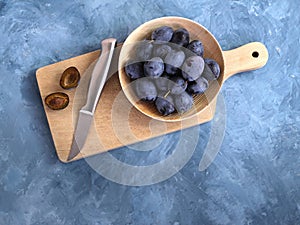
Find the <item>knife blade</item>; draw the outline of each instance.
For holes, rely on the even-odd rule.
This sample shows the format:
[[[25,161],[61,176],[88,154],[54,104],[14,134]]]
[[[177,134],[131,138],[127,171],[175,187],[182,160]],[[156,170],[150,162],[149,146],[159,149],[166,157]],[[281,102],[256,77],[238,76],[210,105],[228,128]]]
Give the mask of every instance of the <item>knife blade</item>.
[[[72,160],[75,157],[79,154],[85,143],[88,135],[89,130],[93,121],[93,118],[96,107],[106,80],[112,59],[117,40],[113,38],[108,38],[101,42],[102,47],[102,51],[100,56],[98,60],[95,65],[91,75],[91,79],[89,85],[86,103],[80,110],[78,119],[73,139],[71,149],[68,156],[68,161]]]

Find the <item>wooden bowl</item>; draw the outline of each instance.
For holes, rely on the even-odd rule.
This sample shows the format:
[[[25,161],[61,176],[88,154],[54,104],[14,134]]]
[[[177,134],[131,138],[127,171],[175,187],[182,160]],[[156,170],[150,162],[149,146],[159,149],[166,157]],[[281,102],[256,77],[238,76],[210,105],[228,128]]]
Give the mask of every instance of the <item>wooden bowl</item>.
[[[218,94],[223,83],[226,79],[230,74],[230,70],[227,74],[228,76],[225,76],[225,62],[224,53],[215,37],[204,27],[193,21],[185,18],[177,17],[164,17],[152,20],[143,24],[134,30],[128,37],[124,43],[120,53],[119,64],[119,79],[124,93],[133,106],[141,112],[152,118],[162,121],[169,122],[175,122],[187,119],[198,114],[208,106]],[[124,69],[126,62],[130,59],[136,43],[145,39],[150,39],[152,31],[163,25],[172,27],[175,30],[182,27],[188,30],[190,34],[190,41],[197,39],[203,43],[204,49],[204,58],[212,58],[219,64],[221,71],[219,78],[217,80],[210,82],[209,87],[204,94],[196,95],[193,97],[194,101],[193,108],[184,114],[174,113],[167,116],[163,116],[158,112],[153,103],[142,101],[138,99],[133,90],[132,85],[130,85],[131,81],[126,74]],[[267,52],[264,46],[259,46],[260,50],[254,50],[263,53],[262,55],[267,55]],[[245,68],[245,70],[257,68],[265,64],[267,60],[267,56],[261,64],[254,67]],[[235,71],[233,68],[231,72]],[[253,49],[251,49],[251,55]],[[228,66],[232,68],[232,65]]]

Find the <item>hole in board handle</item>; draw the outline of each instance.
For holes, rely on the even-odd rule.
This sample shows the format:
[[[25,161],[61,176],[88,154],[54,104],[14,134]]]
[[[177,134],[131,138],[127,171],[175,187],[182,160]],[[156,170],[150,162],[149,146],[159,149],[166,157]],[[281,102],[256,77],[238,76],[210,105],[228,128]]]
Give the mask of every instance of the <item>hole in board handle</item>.
[[[256,51],[255,50],[252,54],[252,57],[257,58],[259,57],[259,53]]]

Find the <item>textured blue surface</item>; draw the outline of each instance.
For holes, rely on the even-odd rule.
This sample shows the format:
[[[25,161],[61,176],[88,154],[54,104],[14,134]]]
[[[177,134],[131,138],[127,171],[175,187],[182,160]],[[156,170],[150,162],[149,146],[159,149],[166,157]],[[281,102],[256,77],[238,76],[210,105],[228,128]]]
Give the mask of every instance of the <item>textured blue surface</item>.
[[[61,1],[33,1],[0,0],[0,195],[0,224],[140,224],[300,224],[300,60],[299,56],[300,42],[300,7],[298,1],[264,0],[247,1],[243,0],[230,1],[218,0],[183,0],[169,1],[137,0],[119,1],[115,0]],[[270,55],[269,63],[263,69],[234,76],[224,84],[222,91],[227,109],[227,122],[225,138],[220,151],[213,164],[204,173],[196,170],[209,136],[210,124],[201,125],[200,139],[193,157],[180,172],[165,182],[145,187],[131,187],[119,185],[101,177],[82,160],[71,164],[62,164],[57,159],[35,79],[35,70],[42,66],[85,53],[98,48],[101,39],[112,36],[121,41],[137,26],[150,19],[169,15],[175,15],[190,18],[206,26],[215,36],[224,50],[234,48],[252,41],[260,41],[266,44]],[[168,135],[161,152],[148,160],[151,163],[159,161],[158,157],[165,158],[167,146],[173,144],[177,134]],[[142,154],[133,152],[126,155],[124,161],[133,162]],[[118,156],[118,149],[114,154]]]

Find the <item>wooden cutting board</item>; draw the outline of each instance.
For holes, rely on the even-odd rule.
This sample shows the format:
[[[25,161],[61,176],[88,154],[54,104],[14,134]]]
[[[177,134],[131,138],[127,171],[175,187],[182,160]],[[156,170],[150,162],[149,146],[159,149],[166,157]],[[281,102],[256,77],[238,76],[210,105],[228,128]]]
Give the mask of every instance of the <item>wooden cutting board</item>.
[[[112,74],[105,85],[98,104],[94,117],[94,121],[88,135],[87,140],[80,154],[75,157],[72,161],[107,151],[139,142],[207,122],[213,118],[215,112],[216,102],[216,97],[201,113],[181,122],[162,122],[146,116],[132,106],[125,96],[121,88],[117,72],[116,73],[110,72]],[[78,116],[79,110],[85,103],[89,80],[94,65],[99,56],[100,52],[99,50],[50,65],[38,69],[36,73],[37,80],[46,115],[58,157],[63,162],[69,162],[67,159],[71,146]],[[257,42],[253,42],[235,49],[221,52],[224,58],[224,77],[223,82],[233,75],[240,72],[257,69],[262,67],[267,63],[268,57],[268,52],[265,46],[261,43]],[[65,90],[60,87],[59,83],[61,75],[65,69],[71,66],[75,66],[79,71],[81,75],[81,79],[78,87],[70,90]],[[46,106],[44,100],[47,95],[59,91],[64,92],[69,95],[70,101],[68,107],[62,110],[52,110]],[[113,68],[117,68],[118,54],[115,54]]]
[[[166,123],[154,120],[146,116],[134,108],[122,92],[117,73],[114,73],[108,80],[104,88],[99,101],[94,118],[94,123],[91,128],[85,145],[80,154],[75,157],[72,161],[110,150],[125,146],[159,136],[210,121],[213,117],[215,109],[215,101],[199,115],[182,122],[176,122]],[[100,52],[99,50],[43,67],[37,70],[36,75],[41,97],[58,157],[61,161],[66,163],[71,146],[79,110],[84,104],[89,79],[95,62],[99,56]],[[71,66],[75,66],[79,71],[81,75],[81,80],[79,85],[76,89],[65,90],[60,87],[59,83],[61,75],[65,69]],[[68,107],[62,110],[52,110],[46,106],[44,100],[47,95],[58,91],[64,92],[69,95],[70,101]]]

